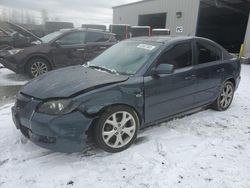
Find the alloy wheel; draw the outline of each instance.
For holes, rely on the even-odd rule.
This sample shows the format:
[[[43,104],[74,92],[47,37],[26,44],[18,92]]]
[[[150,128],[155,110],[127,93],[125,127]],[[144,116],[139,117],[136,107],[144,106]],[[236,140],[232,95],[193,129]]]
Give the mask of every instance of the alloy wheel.
[[[31,67],[31,72],[34,77],[37,77],[47,72],[48,72],[48,67],[46,63],[38,61],[39,62],[34,62]]]
[[[102,136],[104,141],[109,147],[114,148],[120,148],[126,145],[131,141],[134,136],[136,132],[136,122],[133,116],[128,112],[124,111],[119,111],[121,112],[116,112],[112,114],[112,115],[108,117],[104,124],[102,132]]]
[[[220,101],[219,101],[222,108],[226,109],[227,108],[228,108],[231,103],[233,99],[234,89],[232,86],[233,85],[228,84],[227,85],[226,84],[222,90],[220,97]]]

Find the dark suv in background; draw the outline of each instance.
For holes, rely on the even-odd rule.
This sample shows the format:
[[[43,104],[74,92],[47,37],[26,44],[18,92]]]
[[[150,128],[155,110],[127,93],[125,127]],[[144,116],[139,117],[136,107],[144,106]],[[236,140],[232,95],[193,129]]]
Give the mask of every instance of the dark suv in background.
[[[3,50],[7,50],[15,48],[22,48],[30,46],[33,41],[40,40],[36,35],[24,28],[16,24],[8,22],[1,22],[0,20],[0,51]]]
[[[88,29],[65,29],[50,34],[45,36],[38,41],[34,42],[33,46],[21,49],[15,49],[7,51],[0,56],[0,63],[9,69],[17,73],[22,74],[26,74],[32,77],[36,77],[49,71],[55,69],[66,66],[83,64],[91,60],[100,54],[105,50],[117,42],[114,34],[98,30]]]

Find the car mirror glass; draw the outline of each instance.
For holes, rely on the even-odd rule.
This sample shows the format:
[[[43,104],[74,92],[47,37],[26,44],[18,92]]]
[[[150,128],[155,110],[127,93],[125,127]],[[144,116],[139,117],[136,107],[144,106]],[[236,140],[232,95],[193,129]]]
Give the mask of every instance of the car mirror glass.
[[[159,66],[154,69],[152,69],[153,73],[156,74],[172,74],[174,71],[174,65],[170,64],[160,64]]]

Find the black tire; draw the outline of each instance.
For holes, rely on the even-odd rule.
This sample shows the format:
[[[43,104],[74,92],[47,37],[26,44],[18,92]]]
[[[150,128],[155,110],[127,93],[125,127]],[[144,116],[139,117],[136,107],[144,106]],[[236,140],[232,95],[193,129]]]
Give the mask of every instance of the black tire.
[[[37,58],[32,58],[27,64],[26,68],[26,72],[30,78],[38,77],[39,76],[45,73],[46,73],[51,70],[51,67],[49,62],[42,58],[36,57]],[[37,69],[37,70],[34,69],[38,68]]]
[[[102,149],[107,152],[114,153],[120,152],[125,150],[132,145],[137,136],[137,134],[139,126],[139,119],[135,111],[127,106],[123,106],[119,105],[120,106],[115,106],[110,108],[103,113],[102,113],[100,117],[96,123],[94,129],[94,134],[95,140],[98,146]],[[124,124],[122,120],[124,120],[123,117],[125,117],[126,123]],[[114,126],[113,122],[117,122],[117,126]],[[112,121],[112,124],[107,123]],[[115,119],[114,121],[114,117],[115,115]]]
[[[224,83],[221,88],[218,96],[216,100],[212,105],[212,108],[215,110],[219,111],[223,111],[227,110],[230,106],[233,100],[234,96],[235,89],[234,84],[230,81],[228,81]],[[231,93],[228,93],[226,92],[228,91]],[[227,93],[226,95],[225,97],[225,92]],[[225,98],[227,98],[227,102],[225,99]],[[229,88],[229,90],[226,89]],[[224,102],[223,101],[224,98]]]

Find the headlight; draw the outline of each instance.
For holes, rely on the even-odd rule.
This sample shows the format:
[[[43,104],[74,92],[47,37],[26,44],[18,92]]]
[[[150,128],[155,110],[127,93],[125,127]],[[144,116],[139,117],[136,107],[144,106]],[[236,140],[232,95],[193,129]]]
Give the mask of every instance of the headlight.
[[[42,113],[50,115],[60,115],[69,113],[76,109],[76,105],[74,105],[71,101],[71,100],[66,99],[63,99],[59,100],[53,100],[45,102],[39,105],[36,111],[39,113]]]
[[[10,55],[14,55],[24,50],[22,49],[15,49],[11,50],[8,50],[8,52]]]

